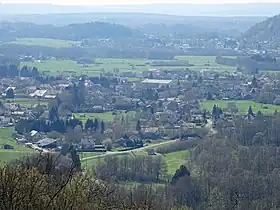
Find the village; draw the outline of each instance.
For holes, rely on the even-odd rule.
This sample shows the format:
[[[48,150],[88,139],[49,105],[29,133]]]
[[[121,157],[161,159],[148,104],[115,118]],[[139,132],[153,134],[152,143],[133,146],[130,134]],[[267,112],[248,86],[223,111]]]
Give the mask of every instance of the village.
[[[178,69],[167,68],[157,68],[144,71],[133,79],[128,78],[133,74],[120,72],[104,73],[98,77],[89,77],[85,75],[77,77],[64,76],[51,77],[44,81],[34,77],[2,78],[0,89],[2,93],[0,127],[13,127],[13,136],[17,144],[42,152],[59,152],[66,143],[75,145],[79,152],[98,152],[130,150],[146,146],[151,143],[174,139],[186,140],[190,139],[201,138],[209,132],[209,125],[214,128],[218,119],[230,120],[237,115],[246,115],[243,110],[238,110],[238,103],[250,101],[263,103],[262,108],[265,113],[269,109],[265,104],[279,105],[280,101],[276,94],[280,92],[280,84],[277,78],[262,74],[255,76],[236,71],[211,71],[203,69],[199,71],[192,71],[184,68]],[[219,107],[220,102],[225,104],[218,116],[212,113]],[[251,107],[249,102],[246,111],[250,108],[257,112],[258,107]],[[4,145],[4,149],[14,149],[9,145]]]

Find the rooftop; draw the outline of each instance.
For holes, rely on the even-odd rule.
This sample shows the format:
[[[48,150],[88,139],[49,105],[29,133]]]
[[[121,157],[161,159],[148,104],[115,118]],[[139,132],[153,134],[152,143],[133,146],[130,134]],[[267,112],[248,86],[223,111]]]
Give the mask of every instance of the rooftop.
[[[58,140],[47,138],[45,138],[41,140],[36,143],[38,146],[43,147],[51,144],[56,142]]]
[[[165,80],[151,79],[144,79],[146,80],[142,81],[142,83],[147,84],[169,84],[173,81],[171,80]]]

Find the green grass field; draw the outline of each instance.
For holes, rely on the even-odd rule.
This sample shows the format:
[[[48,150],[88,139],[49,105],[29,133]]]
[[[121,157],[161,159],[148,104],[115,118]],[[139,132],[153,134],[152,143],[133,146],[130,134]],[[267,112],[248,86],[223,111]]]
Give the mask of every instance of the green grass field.
[[[236,67],[227,66],[218,64],[215,61],[216,57],[214,56],[177,56],[176,59],[181,60],[188,60],[190,64],[196,65],[192,67],[189,67],[190,70],[198,70],[198,71],[202,69],[218,71],[229,71],[236,70]]]
[[[14,41],[8,42],[8,44],[15,44],[33,46],[51,47],[54,48],[70,48],[76,45],[80,45],[78,44],[80,43],[66,40],[51,39],[45,38],[18,38],[18,39]]]
[[[260,111],[264,114],[271,114],[275,112],[275,110],[280,111],[280,106],[272,105],[268,104],[264,104],[258,103],[252,101],[242,100],[229,101],[225,100],[213,100],[211,101],[205,101],[200,104],[201,108],[204,109],[211,111],[212,111],[213,106],[216,104],[217,105],[221,108],[227,108],[228,103],[236,103],[236,105],[238,109],[241,114],[247,113],[249,106],[251,106],[253,111],[253,112],[257,113],[256,112]]]
[[[94,119],[96,118],[102,120],[106,122],[110,122],[114,120],[116,117],[120,119],[121,116],[124,116],[124,118],[127,114],[129,117],[133,117],[135,114],[135,112],[133,111],[126,113],[121,113],[119,112],[114,115],[113,114],[112,112],[96,113],[76,113],[74,114],[75,118],[81,120],[84,124],[87,120],[88,119]]]
[[[185,151],[180,151],[166,154],[165,156],[164,154],[164,158],[167,164],[168,172],[170,174],[171,174],[175,173],[178,168],[187,161],[186,160],[186,159],[190,153],[188,150],[183,150]]]
[[[74,114],[75,118],[81,120],[84,124],[87,120],[88,119],[95,119],[95,118],[103,120],[109,122],[107,121],[112,121],[114,118],[113,114],[111,113],[113,112],[107,112],[103,113],[76,113]]]
[[[80,65],[76,61],[70,60],[49,60],[38,62],[22,62],[21,64],[22,66],[26,65],[31,67],[34,66],[38,68],[41,72],[45,72],[47,74],[58,75],[56,74],[73,75],[80,75],[85,74],[91,76],[98,76],[105,71],[106,72],[112,72],[116,69],[119,69],[120,72],[134,72],[139,74],[143,71],[149,69],[150,67],[145,65],[145,60],[143,59],[95,59],[95,64],[90,64],[86,66]]]
[[[186,159],[190,153],[189,152],[188,150],[184,150],[186,151],[181,151],[165,154],[167,155],[162,155],[162,156],[166,162],[169,175],[170,174],[174,174],[179,167],[186,162]],[[100,161],[102,161],[103,158],[91,158],[93,159],[89,159],[82,161],[82,165],[85,169],[90,170]],[[95,156],[93,155],[103,154],[101,153],[83,153],[82,155],[81,153],[82,159],[91,156],[91,155]],[[143,152],[136,152],[135,155],[147,155],[147,153]],[[129,153],[125,153],[127,154],[122,154],[116,155],[121,157],[122,156],[127,155],[131,156],[133,154]]]
[[[6,102],[17,103],[21,105],[28,106],[28,107],[40,104],[41,105],[48,105],[48,101],[44,100],[33,99],[29,98],[17,98],[13,99],[6,99]]]
[[[12,139],[11,134],[12,136],[12,132],[11,128],[0,128],[0,162],[8,162],[14,159],[22,158],[22,157],[30,155],[34,153],[34,151],[26,147],[17,145],[16,141]],[[4,144],[7,144],[12,146],[15,148],[12,150],[6,150],[2,149]]]
[[[80,75],[85,74],[91,76],[98,76],[105,71],[106,72],[113,72],[115,69],[119,69],[120,72],[133,72],[140,75],[143,71],[156,68],[146,64],[146,59],[118,59],[100,58],[96,58],[94,64],[90,64],[86,66],[78,64],[72,60],[52,60],[29,62],[22,62],[21,64],[22,66],[26,65],[31,67],[35,66],[42,72],[53,75],[57,75],[61,74],[68,75]],[[192,70],[199,70],[203,69],[221,71],[230,70],[234,70],[237,68],[233,67],[220,65],[215,62],[215,56],[179,56],[175,59],[182,60],[189,60],[190,64],[194,64],[196,66],[188,67]],[[188,68],[185,66],[183,67],[165,67],[168,68],[176,69],[181,68]],[[158,68],[165,68],[163,66]],[[135,77],[132,78],[135,80]]]

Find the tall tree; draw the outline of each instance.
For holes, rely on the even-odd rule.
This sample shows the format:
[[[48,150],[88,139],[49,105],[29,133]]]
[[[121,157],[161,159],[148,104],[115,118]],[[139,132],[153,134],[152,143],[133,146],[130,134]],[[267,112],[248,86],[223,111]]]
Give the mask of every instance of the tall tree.
[[[100,126],[101,127],[100,130],[101,134],[104,134],[105,128],[105,124],[103,120],[102,119]]]
[[[95,118],[94,123],[94,130],[96,133],[99,127],[99,123],[97,118]]]
[[[138,120],[136,126],[136,131],[141,132],[141,124],[140,120]]]
[[[6,92],[6,98],[10,98],[11,99],[15,97],[15,96],[13,88],[8,88],[8,90]]]

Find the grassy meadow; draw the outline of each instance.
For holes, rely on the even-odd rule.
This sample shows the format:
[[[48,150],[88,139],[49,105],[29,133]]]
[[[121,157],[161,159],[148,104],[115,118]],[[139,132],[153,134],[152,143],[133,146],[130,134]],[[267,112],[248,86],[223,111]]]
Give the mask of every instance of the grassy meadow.
[[[6,43],[7,44],[15,44],[31,46],[38,46],[56,48],[70,48],[76,45],[76,46],[79,45],[78,42],[75,42],[67,40],[52,39],[44,38],[18,38],[17,40]]]
[[[86,65],[77,64],[77,62],[72,60],[51,60],[28,62],[22,62],[21,65],[24,66],[24,65],[32,67],[34,66],[38,68],[40,72],[47,74],[56,75],[64,74],[62,75],[74,75],[78,76],[84,74],[91,76],[98,76],[104,72],[112,72],[116,69],[119,69],[120,72],[132,72],[138,75],[147,70],[157,68],[171,68],[169,69],[187,68],[198,71],[202,69],[208,70],[223,71],[227,70],[228,71],[237,69],[234,67],[220,65],[215,62],[215,56],[179,56],[175,59],[182,60],[188,60],[190,64],[195,65],[190,67],[184,66],[168,66],[154,67],[147,64],[145,59],[121,59],[99,58],[95,59],[95,63]],[[135,80],[135,77],[132,79]]]
[[[39,61],[31,62],[22,62],[21,65],[24,66],[24,65],[32,67],[33,66],[37,67],[40,71],[46,74],[57,75],[61,74],[68,75],[80,75],[85,74],[89,76],[98,76],[104,72],[112,72],[116,69],[119,69],[120,72],[134,72],[140,74],[141,72],[150,68],[148,65],[145,65],[145,60],[143,59],[104,59],[98,58],[100,59],[95,59],[95,63],[86,65],[77,64],[77,62],[72,60],[48,60],[37,62]]]
[[[167,164],[168,173],[171,174],[175,173],[178,168],[186,162],[186,158],[189,156],[190,152],[187,150],[182,150],[184,151],[179,151],[171,153],[169,153],[163,156]]]
[[[217,64],[215,61],[216,60],[216,56],[176,56],[176,59],[181,60],[186,60],[190,62],[188,63],[195,65],[188,68],[191,70],[195,70],[199,71],[202,69],[206,70],[219,71],[229,71],[236,70],[236,67],[229,66]]]
[[[16,98],[12,99],[6,99],[6,102],[15,103],[17,103],[21,105],[29,107],[33,107],[35,105],[48,105],[48,101],[47,100],[43,100],[28,98]]]
[[[81,120],[83,123],[84,125],[88,118],[89,119],[94,119],[96,118],[102,120],[106,122],[112,122],[116,117],[120,119],[121,116],[127,117],[125,116],[129,115],[127,116],[132,117],[136,114],[135,113],[134,111],[131,111],[127,113],[122,113],[118,112],[115,114],[113,114],[113,112],[95,113],[78,113],[72,114],[76,117],[74,118]]]
[[[30,155],[34,153],[34,151],[26,147],[17,145],[16,141],[12,139],[12,129],[10,128],[0,128],[0,163],[7,162],[11,161],[12,160],[24,157]],[[6,144],[13,146],[15,148],[12,150],[7,150],[3,149],[3,146]]]
[[[256,112],[260,111],[264,114],[272,114],[276,111],[274,110],[280,111],[280,106],[268,104],[263,104],[252,101],[246,100],[236,100],[232,101],[228,100],[213,100],[209,101],[204,101],[200,103],[201,108],[210,111],[212,111],[212,109],[215,104],[219,106],[221,108],[227,108],[229,102],[230,103],[236,103],[237,108],[239,113],[243,114],[247,113],[249,107],[251,106],[253,111],[253,112],[257,113]]]

